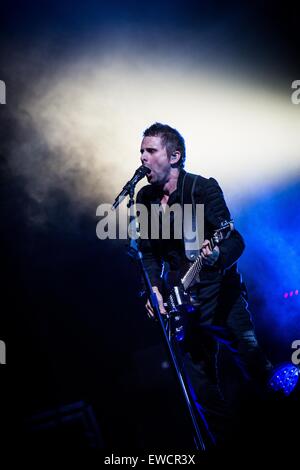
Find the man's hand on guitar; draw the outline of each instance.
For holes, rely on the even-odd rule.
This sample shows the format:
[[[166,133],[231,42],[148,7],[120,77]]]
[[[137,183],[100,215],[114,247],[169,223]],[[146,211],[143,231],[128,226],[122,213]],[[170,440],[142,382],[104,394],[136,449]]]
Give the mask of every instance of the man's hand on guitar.
[[[161,314],[166,314],[167,312],[164,306],[164,304],[162,296],[159,291],[159,289],[155,286],[153,286],[153,291],[156,295],[159,306],[159,307]],[[146,305],[145,305],[148,315],[148,317],[153,318],[154,318],[155,315],[150,302],[148,298]]]
[[[201,256],[203,264],[211,266],[216,262],[218,258],[220,253],[218,245],[217,247],[216,245],[212,251],[211,247],[212,248],[209,240],[204,240],[204,241],[201,248]]]

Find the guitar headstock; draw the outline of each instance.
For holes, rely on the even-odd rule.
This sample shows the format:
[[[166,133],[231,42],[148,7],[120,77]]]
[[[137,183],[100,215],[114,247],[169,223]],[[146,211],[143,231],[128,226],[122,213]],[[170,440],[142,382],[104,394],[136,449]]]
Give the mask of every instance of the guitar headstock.
[[[234,228],[233,220],[227,221],[226,220],[221,222],[220,227],[220,228],[215,231],[212,238],[215,245],[219,244],[222,240],[227,239],[230,235]]]

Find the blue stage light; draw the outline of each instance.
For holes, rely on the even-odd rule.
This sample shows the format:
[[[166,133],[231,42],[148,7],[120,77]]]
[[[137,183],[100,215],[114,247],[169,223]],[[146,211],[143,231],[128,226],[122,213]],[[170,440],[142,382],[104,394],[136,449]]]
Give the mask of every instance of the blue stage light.
[[[278,366],[273,373],[269,380],[269,384],[271,388],[275,391],[283,391],[285,395],[289,396],[295,388],[297,384],[299,378],[300,372],[299,368],[292,364],[288,363],[285,363]]]

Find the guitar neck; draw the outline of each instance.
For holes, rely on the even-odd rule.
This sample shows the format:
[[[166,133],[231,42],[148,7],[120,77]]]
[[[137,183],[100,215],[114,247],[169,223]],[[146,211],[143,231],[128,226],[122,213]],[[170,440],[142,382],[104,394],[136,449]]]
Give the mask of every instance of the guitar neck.
[[[200,272],[202,268],[203,264],[201,254],[201,252],[185,274],[181,280],[184,290],[187,290],[196,277]],[[216,245],[213,239],[213,237],[210,241],[211,249],[212,247],[213,250]]]
[[[233,220],[227,221],[225,220],[220,223],[220,228],[215,231],[213,236],[209,242],[212,250],[225,238],[229,238],[230,234],[234,229]],[[197,275],[201,270],[203,264],[201,254],[201,249],[200,252],[196,259],[190,267],[186,273],[181,280],[184,290],[187,290]]]

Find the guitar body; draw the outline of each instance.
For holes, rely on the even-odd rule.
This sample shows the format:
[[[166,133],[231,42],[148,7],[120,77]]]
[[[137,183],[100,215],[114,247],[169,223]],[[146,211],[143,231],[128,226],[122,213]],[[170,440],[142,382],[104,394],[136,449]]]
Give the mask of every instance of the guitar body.
[[[167,303],[168,308],[169,312],[174,311],[188,302],[189,297],[187,292],[185,290],[181,280],[183,272],[187,270],[183,268],[178,271],[170,271],[165,274],[164,278],[164,282],[165,290],[164,297]]]
[[[185,331],[185,324],[187,315],[195,310],[195,309],[190,300],[188,290],[199,278],[199,274],[202,268],[202,259],[201,252],[193,263],[187,262],[183,263],[182,267],[177,271],[170,271],[165,274],[164,279],[165,289],[164,296],[166,308],[170,316],[171,323],[173,335],[177,341],[181,341],[184,339]],[[232,221],[229,222],[223,221],[219,229],[215,231],[213,236],[209,243],[212,249],[220,243],[224,239],[229,237],[233,227]]]
[[[187,271],[183,266],[183,270],[177,271],[168,271],[164,277],[165,291],[164,298],[166,302],[165,305],[169,314],[171,333],[177,342],[183,341],[185,334],[185,325],[188,313],[191,313],[195,310],[190,301],[190,298],[181,281],[181,272]]]

